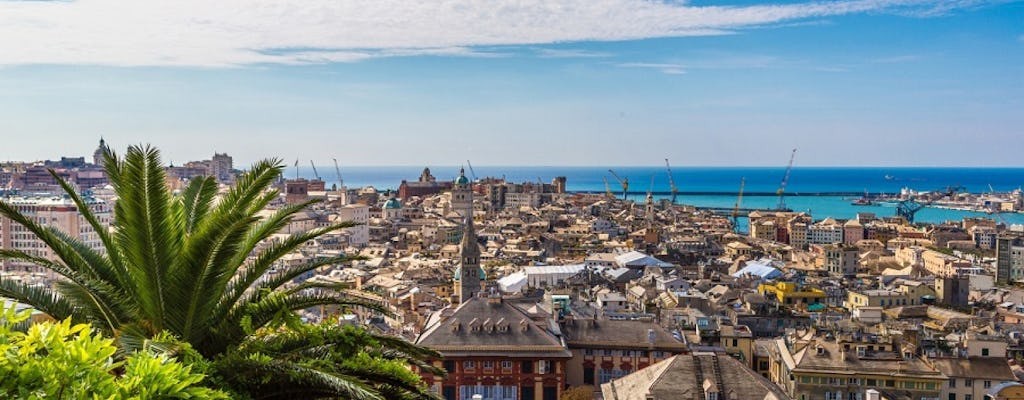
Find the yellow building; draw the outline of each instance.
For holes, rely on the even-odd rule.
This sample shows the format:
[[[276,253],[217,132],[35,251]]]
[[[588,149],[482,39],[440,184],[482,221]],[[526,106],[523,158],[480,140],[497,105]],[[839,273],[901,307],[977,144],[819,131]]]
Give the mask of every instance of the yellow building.
[[[820,303],[825,299],[826,295],[822,289],[802,287],[796,283],[788,282],[779,282],[777,283],[763,283],[759,285],[758,292],[768,298],[774,298],[781,304],[789,305],[800,304],[808,305]]]

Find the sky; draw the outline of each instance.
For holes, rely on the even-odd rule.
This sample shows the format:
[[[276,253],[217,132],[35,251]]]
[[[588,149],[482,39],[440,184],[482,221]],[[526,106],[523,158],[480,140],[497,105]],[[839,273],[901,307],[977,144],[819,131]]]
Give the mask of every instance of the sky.
[[[140,142],[160,147],[167,162],[207,159],[215,152],[229,152],[237,167],[268,156],[328,166],[335,157],[344,165],[457,165],[468,159],[475,165],[601,166],[660,165],[666,157],[678,166],[782,166],[797,147],[797,166],[1024,166],[1024,2],[1003,0],[674,1],[612,0],[442,0],[419,2],[392,0],[146,0],[81,0],[59,1],[0,0],[0,160],[35,160],[91,155],[101,136],[117,150]]]

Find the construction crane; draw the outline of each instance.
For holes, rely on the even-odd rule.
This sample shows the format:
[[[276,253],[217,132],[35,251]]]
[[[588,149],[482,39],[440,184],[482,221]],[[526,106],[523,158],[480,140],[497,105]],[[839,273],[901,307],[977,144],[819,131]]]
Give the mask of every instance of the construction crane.
[[[333,160],[336,171],[338,181],[339,189],[344,188],[344,184],[338,161],[335,157]]]
[[[314,162],[311,159],[310,162],[312,169],[314,173],[314,178],[315,176],[316,180],[321,180],[321,179],[315,166]]]
[[[604,180],[606,197],[610,199],[614,199],[614,195],[610,187],[610,185],[606,177],[603,178]]]
[[[738,233],[738,219],[740,212],[739,210],[742,204],[742,201],[745,184],[745,177],[741,178],[741,183],[738,194],[736,203],[732,212],[732,219],[734,231]]]
[[[623,200],[626,200],[627,198],[629,183],[628,178],[622,178],[617,175],[613,170],[609,169],[609,171],[612,175],[620,184],[622,188],[623,194]]]
[[[789,179],[795,157],[796,149],[794,148],[791,153],[791,156],[788,164],[783,178],[777,191],[778,201],[777,210],[780,211],[787,211],[787,210],[784,198],[785,189]]]
[[[674,180],[668,158],[666,158],[665,161],[668,176],[670,185],[671,197],[671,204],[675,205],[677,200],[678,188]]]
[[[467,165],[469,169],[474,182],[475,182],[478,180],[472,165],[468,159],[467,160]]]

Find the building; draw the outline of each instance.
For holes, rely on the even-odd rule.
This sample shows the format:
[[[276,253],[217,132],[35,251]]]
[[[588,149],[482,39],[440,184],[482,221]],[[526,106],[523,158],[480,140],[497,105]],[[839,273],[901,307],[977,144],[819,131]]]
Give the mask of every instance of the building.
[[[828,244],[843,243],[844,226],[832,218],[827,218],[808,227],[807,234],[807,242],[810,244]]]
[[[68,198],[60,197],[0,197],[0,201],[7,203],[15,208],[28,218],[44,226],[55,228],[82,242],[86,246],[101,253],[106,250],[97,233],[79,212],[75,203]],[[0,217],[0,248],[25,252],[33,256],[56,260],[56,256],[50,248],[33,233],[21,225],[5,217]],[[101,200],[87,196],[82,199],[103,226],[109,226],[113,218],[110,206]],[[18,260],[6,259],[0,261],[0,265],[3,271],[48,272],[37,268],[32,264]]]
[[[441,378],[420,370],[423,380],[446,400],[471,400],[477,393],[486,399],[505,400],[558,400],[566,385],[566,363],[572,357],[560,337],[548,329],[545,316],[532,315],[497,296],[475,296],[432,315],[415,344],[440,352],[441,359],[432,361],[433,365],[446,371],[447,375]]]
[[[369,206],[360,204],[348,204],[338,208],[338,221],[350,221],[359,224],[344,230],[349,236],[349,244],[355,246],[366,246],[369,242],[369,227],[367,223],[369,219]]]
[[[875,390],[892,399],[931,400],[938,399],[947,377],[916,355],[912,345],[903,343],[895,337],[863,334],[858,337],[840,332],[831,337],[810,330],[804,336],[792,335],[777,339],[769,349],[769,377],[794,399],[803,400],[850,400],[867,400],[863,395],[869,390]]]
[[[956,354],[951,357],[935,357],[929,358],[929,362],[938,370],[949,378],[943,385],[940,400],[971,400],[984,399],[987,392],[1002,382],[1018,381],[1009,366],[1006,356],[1007,343],[1005,338],[980,335],[970,332],[967,336],[966,345],[961,349],[963,354]]]
[[[731,357],[723,357],[713,353],[696,353],[674,356],[637,372],[601,385],[601,396],[607,400],[665,400],[688,399],[715,400],[737,399],[752,400],[783,400],[791,398],[775,385]]]
[[[596,316],[590,318],[564,318],[560,325],[568,348],[572,354],[572,358],[568,361],[566,382],[571,386],[588,385],[595,386],[640,370],[674,355],[688,352],[687,345],[674,338],[672,334],[649,318],[641,320],[614,320]]]
[[[304,202],[309,199],[309,181],[303,178],[285,180],[285,199],[287,204],[296,204]]]
[[[463,236],[460,245],[460,262],[459,267],[455,269],[454,288],[453,293],[459,304],[477,296],[483,289],[483,285],[486,278],[484,270],[480,267],[480,258],[481,254],[472,218],[466,218]]]
[[[473,218],[473,194],[471,182],[465,175],[464,169],[460,167],[459,176],[454,179],[451,194],[451,205],[453,210],[459,213],[462,218]]]
[[[1006,284],[1013,282],[1024,281],[1024,235],[1007,232],[997,237],[996,242],[996,254],[997,258],[996,267],[996,283]]]
[[[864,239],[864,226],[856,219],[852,219],[843,224],[843,244],[848,245],[856,245],[858,241]]]
[[[444,191],[452,188],[451,182],[437,182],[435,177],[431,173],[429,168],[425,167],[417,181],[411,182],[403,180],[399,186],[399,196],[403,201],[407,201],[410,197],[424,197],[438,194]]]
[[[798,305],[807,305],[823,303],[826,297],[826,293],[821,289],[805,287],[791,282],[780,282],[776,283],[763,283],[758,286],[758,292],[767,298],[772,299],[780,304],[789,306]]]
[[[818,256],[816,260],[820,263],[820,267],[831,275],[851,277],[856,275],[859,267],[859,248],[845,245],[840,242],[834,242],[837,244],[829,244],[812,246]]]
[[[101,136],[98,148],[94,151],[93,156],[93,164],[99,166],[104,166],[104,153],[106,152],[107,148],[105,141]]]
[[[213,157],[211,158],[209,172],[219,183],[230,183],[234,177],[232,172],[233,168],[233,161],[232,157],[225,153],[215,153]]]

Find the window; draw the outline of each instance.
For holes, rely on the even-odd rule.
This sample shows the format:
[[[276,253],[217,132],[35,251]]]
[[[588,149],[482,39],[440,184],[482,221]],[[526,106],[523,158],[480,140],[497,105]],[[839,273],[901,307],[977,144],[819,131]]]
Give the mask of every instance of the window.
[[[861,394],[857,392],[849,392],[847,396],[847,400],[861,400]]]
[[[533,362],[531,361],[523,361],[521,364],[521,372],[525,374],[529,374],[533,373]]]
[[[584,349],[584,355],[587,356],[593,356],[594,354],[594,353],[593,349]]]
[[[851,385],[860,385],[860,379],[858,378],[848,378],[848,384]]]
[[[832,386],[841,385],[843,384],[842,379],[840,378],[828,378],[828,384]]]
[[[973,400],[973,396],[971,394],[967,394],[964,396],[964,400]]]
[[[512,369],[513,364],[512,361],[504,360],[506,361],[501,361],[501,368],[504,369]]]
[[[445,371],[449,373],[454,373],[456,368],[456,364],[455,361],[447,360],[443,363]]]
[[[595,373],[594,368],[590,367],[588,367],[583,369],[583,380],[584,384],[589,385],[594,385],[594,381]]]
[[[954,393],[950,393],[948,396],[948,400],[957,400],[956,398],[956,394]]]
[[[825,392],[825,400],[843,400],[842,396],[842,392]]]
[[[736,339],[732,339],[732,347],[738,347],[738,340]]]
[[[950,380],[949,378],[948,387],[951,388],[956,388],[956,380],[955,378],[951,378]]]
[[[987,388],[986,389],[991,387],[991,382],[990,380],[987,380],[983,381],[983,388]]]
[[[895,387],[895,380],[886,380],[885,383],[885,387]]]
[[[494,367],[494,362],[492,361],[483,361],[482,363],[482,367],[486,369],[493,369]]]
[[[973,379],[965,379],[964,384],[965,387],[973,387]]]
[[[989,356],[989,349],[987,348],[982,348],[982,356]]]
[[[463,364],[463,369],[474,369],[475,367],[475,361],[464,361]]]
[[[538,369],[537,373],[542,374],[550,373],[551,372],[551,368],[550,361],[545,360],[542,360],[538,361]]]
[[[603,356],[613,356],[613,350],[603,350]]]

